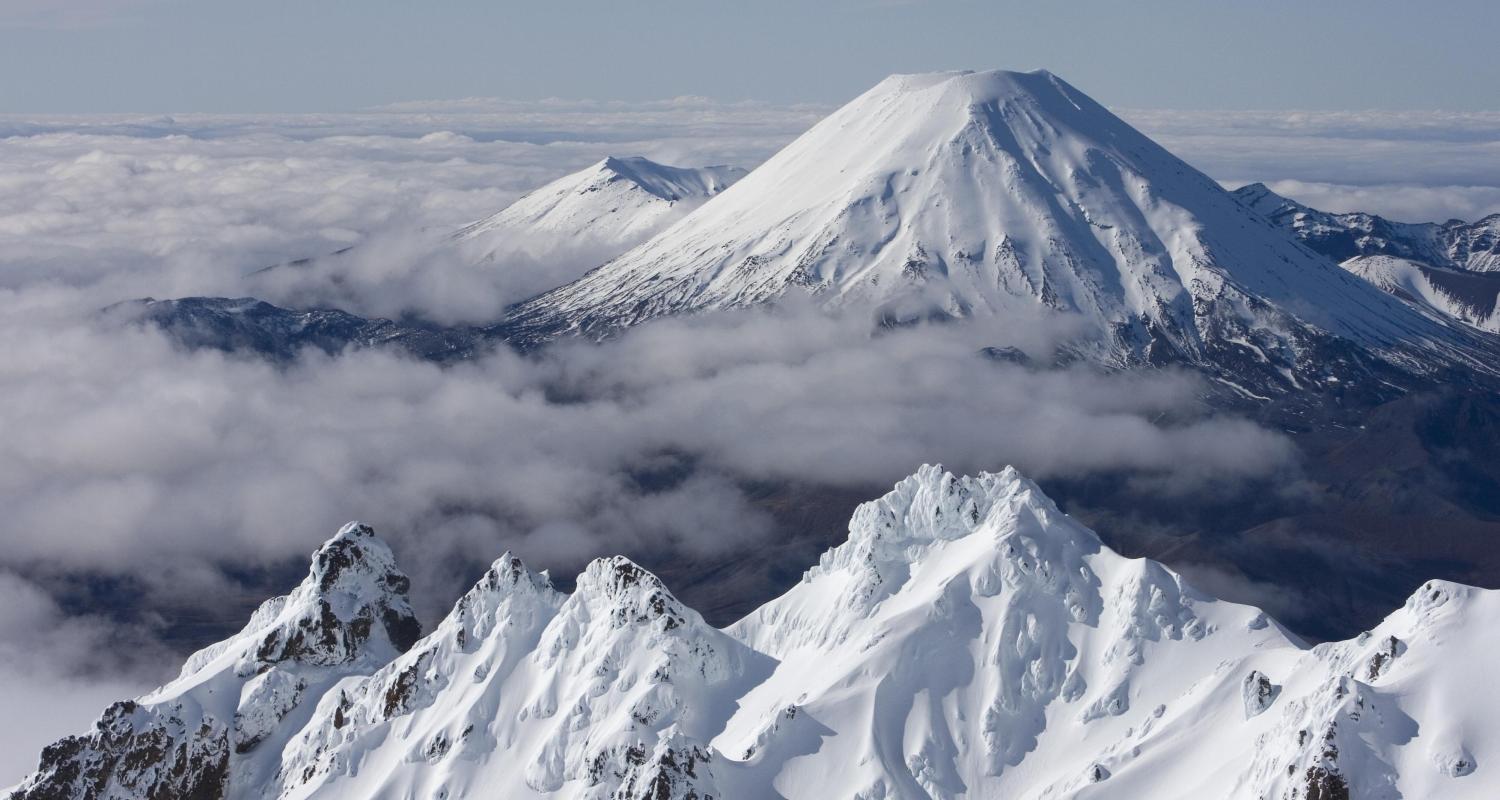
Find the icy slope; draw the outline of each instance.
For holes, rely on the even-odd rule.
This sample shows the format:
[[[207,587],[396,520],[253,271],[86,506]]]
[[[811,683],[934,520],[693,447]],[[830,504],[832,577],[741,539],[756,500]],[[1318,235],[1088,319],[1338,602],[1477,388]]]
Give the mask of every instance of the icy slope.
[[[517,240],[561,244],[580,238],[610,250],[610,257],[652,236],[746,175],[743,169],[727,166],[686,168],[663,165],[641,157],[609,157],[585,169],[563,177],[529,193],[496,214],[463,228],[454,235],[480,260],[493,260],[497,251],[506,249]]]
[[[1393,256],[1371,255],[1351,258],[1341,264],[1343,268],[1391,294],[1416,305],[1490,333],[1500,333],[1500,273],[1480,273],[1448,269]]]
[[[927,466],[855,511],[846,543],[828,552],[795,588],[725,631],[710,628],[647,571],[623,558],[597,559],[565,596],[511,555],[502,556],[433,632],[399,656],[391,645],[350,649],[352,624],[313,640],[286,638],[324,597],[335,619],[370,619],[366,612],[371,585],[402,583],[382,558],[358,580],[322,588],[318,570],[289,600],[271,601],[244,635],[193,657],[180,680],[134,706],[112,708],[93,735],[56,744],[17,797],[111,798],[205,796],[319,798],[609,798],[655,800],[726,798],[1116,798],[1277,800],[1491,797],[1500,757],[1500,705],[1484,688],[1500,647],[1500,593],[1430,581],[1379,627],[1352,640],[1306,648],[1256,609],[1206,597],[1159,563],[1115,555],[1012,469],[967,479]],[[260,737],[247,754],[230,755],[231,727]],[[168,742],[119,754],[118,741]],[[307,686],[300,695],[282,690],[290,679]]]
[[[794,289],[810,290],[830,305],[875,307],[885,319],[1006,313],[1009,308],[1040,305],[1082,319],[1101,341],[1099,358],[1112,364],[1180,362],[1218,366],[1228,371],[1316,379],[1320,362],[1338,361],[1322,348],[1332,336],[1422,370],[1425,361],[1484,363],[1470,334],[1424,317],[1318,258],[1218,186],[1051,73],[985,72],[894,76],[838,110],[724,193],[656,237],[575,282],[519,306],[512,317],[523,338],[578,332],[598,335],[660,315],[765,302]]]
[[[292,593],[264,602],[239,635],[191,655],[176,680],[141,698],[111,705],[88,734],[62,740],[43,751],[40,768],[11,795],[17,800],[49,798],[115,798],[264,797],[279,768],[282,747],[307,721],[324,692],[346,676],[373,672],[412,644],[421,632],[406,599],[409,581],[396,566],[390,550],[368,527],[351,522],[314,554],[308,576]]]
[[[1289,638],[1256,609],[1220,602],[1195,592],[1160,564],[1116,556],[1014,471],[968,479],[927,466],[882,499],[860,507],[850,525],[850,541],[826,554],[799,586],[730,629],[732,634],[778,659],[777,673],[747,695],[730,729],[714,744],[743,755],[787,796],[954,797],[1030,796],[1045,789],[1073,791],[1099,775],[1127,770],[1136,738],[1155,727],[1188,688],[1258,650],[1296,650]],[[813,757],[802,754],[806,729],[834,730]],[[1197,769],[1212,769],[1212,753],[1194,753]],[[1176,777],[1164,774],[1153,796],[1160,796]],[[1227,762],[1245,754],[1241,751],[1218,755]],[[796,717],[783,722],[784,709],[795,709]]]

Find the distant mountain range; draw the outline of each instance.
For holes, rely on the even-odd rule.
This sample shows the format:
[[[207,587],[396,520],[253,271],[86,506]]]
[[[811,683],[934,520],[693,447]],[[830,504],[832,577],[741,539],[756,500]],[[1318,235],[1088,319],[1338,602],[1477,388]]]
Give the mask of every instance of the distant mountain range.
[[[1258,182],[1234,191],[1238,198],[1302,241],[1308,247],[1340,263],[1348,271],[1415,306],[1490,333],[1500,333],[1500,215],[1492,215],[1472,224],[1454,219],[1444,223],[1400,223],[1362,212],[1336,214],[1320,211],[1283,197]]]
[[[1308,648],[1256,608],[1215,600],[1157,562],[1117,556],[1014,470],[968,478],[925,467],[853,514],[846,542],[831,550],[791,590],[725,630],[712,628],[648,571],[621,557],[590,563],[568,596],[510,554],[503,555],[431,633],[419,640],[405,598],[408,582],[371,529],[352,523],[315,553],[307,578],[293,593],[266,602],[240,634],[191,656],[175,681],[144,697],[108,708],[91,732],[55,743],[10,798],[627,798],[634,800],[995,797],[1300,799],[1493,796],[1489,771],[1500,765],[1500,703],[1482,689],[1499,645],[1500,592],[1430,581],[1381,624],[1351,640]]]

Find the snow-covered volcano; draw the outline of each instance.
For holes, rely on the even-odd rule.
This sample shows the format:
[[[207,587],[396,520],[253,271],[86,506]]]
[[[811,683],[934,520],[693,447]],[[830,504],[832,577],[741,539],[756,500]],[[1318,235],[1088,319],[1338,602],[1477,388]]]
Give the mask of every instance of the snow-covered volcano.
[[[751,798],[1223,798],[1230,800],[1432,797],[1491,798],[1500,756],[1500,702],[1483,690],[1500,644],[1500,593],[1430,581],[1377,628],[1352,640],[1306,648],[1256,608],[1213,599],[1159,563],[1114,554],[1013,469],[967,479],[925,466],[853,514],[847,542],[829,551],[796,587],[725,631],[710,627],[648,571],[618,556],[590,563],[567,596],[512,555],[503,555],[431,633],[398,656],[392,646],[410,644],[404,579],[369,530],[352,525],[319,551],[304,586],[262,608],[243,634],[192,657],[179,680],[136,702],[113,706],[90,733],[54,744],[12,800],[190,797],[301,798],[618,798],[622,800],[693,800]]]
[[[652,236],[730,186],[747,173],[741,168],[726,166],[691,168],[664,165],[642,157],[611,157],[531,191],[506,208],[457,232],[455,236],[483,260],[523,239],[556,247],[582,237],[601,247],[615,248],[611,256]]]
[[[575,331],[596,336],[661,315],[760,303],[802,288],[831,306],[876,307],[884,319],[1002,314],[1019,306],[1041,306],[1083,319],[1097,335],[1096,356],[1113,364],[1183,362],[1220,367],[1220,372],[1264,373],[1267,379],[1314,380],[1339,369],[1326,343],[1336,338],[1421,370],[1434,363],[1483,362],[1472,334],[1427,318],[1311,253],[1200,173],[1049,72],[991,72],[892,76],[837,111],[735,185],[656,237],[576,281],[518,306],[512,317],[522,339]]]

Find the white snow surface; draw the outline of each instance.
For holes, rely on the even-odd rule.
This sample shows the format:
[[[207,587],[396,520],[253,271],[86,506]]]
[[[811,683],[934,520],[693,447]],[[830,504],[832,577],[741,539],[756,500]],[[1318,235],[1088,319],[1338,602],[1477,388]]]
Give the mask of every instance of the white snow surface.
[[[514,320],[541,330],[600,334],[661,315],[766,302],[800,287],[834,306],[875,306],[886,317],[1001,314],[1021,303],[1079,316],[1107,342],[1105,357],[1116,362],[1152,360],[1151,348],[1166,347],[1187,361],[1209,361],[1214,348],[1236,348],[1253,360],[1276,354],[1293,363],[1308,334],[1334,334],[1379,352],[1413,347],[1468,362],[1477,361],[1465,332],[1414,311],[1311,253],[1219,186],[1050,72],[991,71],[892,76],[826,118],[738,183],[661,233],[592,273],[518,307]]]
[[[567,596],[510,554],[503,555],[432,633],[380,667],[364,659],[321,672],[304,667],[241,676],[235,669],[267,626],[286,622],[298,598],[268,603],[243,634],[192,658],[182,678],[141,701],[239,714],[274,732],[231,777],[231,796],[275,798],[926,798],[1491,798],[1500,756],[1500,701],[1483,688],[1500,645],[1500,592],[1430,581],[1378,627],[1349,641],[1306,647],[1257,609],[1207,597],[1162,564],[1114,554],[1013,469],[968,478],[926,465],[882,498],[862,505],[851,519],[848,541],[830,551],[789,591],[724,631],[710,627],[647,571],[621,557],[595,560]],[[307,682],[296,713],[282,716],[292,678]],[[140,797],[112,789],[90,797]]]
[[[1381,289],[1416,305],[1490,333],[1500,333],[1500,281],[1493,272],[1476,274],[1446,269],[1399,257],[1382,255],[1352,257],[1342,263],[1343,268]]]
[[[664,165],[642,157],[609,157],[589,167],[556,180],[526,194],[501,211],[461,229],[454,235],[482,261],[493,259],[496,252],[516,250],[516,240],[538,241],[554,246],[580,238],[609,251],[611,257],[647,239],[724,190],[746,174],[744,169],[728,166],[689,168]]]

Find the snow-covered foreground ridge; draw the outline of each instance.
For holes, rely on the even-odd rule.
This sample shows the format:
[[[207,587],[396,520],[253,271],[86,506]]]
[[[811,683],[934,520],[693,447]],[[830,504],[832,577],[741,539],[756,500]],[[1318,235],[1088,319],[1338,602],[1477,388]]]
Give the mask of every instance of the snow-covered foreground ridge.
[[[902,798],[997,797],[1308,798],[1490,798],[1500,758],[1500,703],[1484,682],[1500,649],[1500,593],[1431,581],[1375,629],[1352,640],[1305,648],[1257,609],[1206,597],[1159,563],[1116,555],[1012,469],[967,479],[928,465],[854,513],[847,542],[828,552],[794,589],[724,631],[711,627],[644,569],[619,556],[590,563],[568,596],[510,554],[503,555],[430,634],[412,644],[405,579],[370,529],[351,524],[316,553],[308,579],[289,596],[267,602],[240,635],[191,657],[178,680],[143,698],[111,707],[90,733],[56,743],[12,798],[283,797],[376,798]]]

